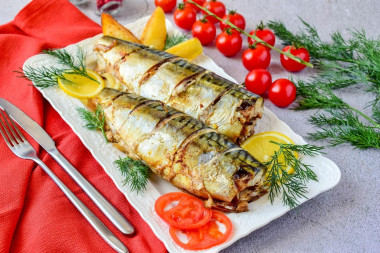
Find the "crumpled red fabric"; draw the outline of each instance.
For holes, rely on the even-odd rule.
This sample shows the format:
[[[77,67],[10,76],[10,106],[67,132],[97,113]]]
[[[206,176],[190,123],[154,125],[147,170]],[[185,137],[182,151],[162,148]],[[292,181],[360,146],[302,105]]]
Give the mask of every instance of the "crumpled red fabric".
[[[14,71],[18,70],[29,57],[39,53],[44,49],[60,48],[100,33],[101,27],[89,19],[67,0],[32,0],[10,23],[0,26],[0,96],[14,104],[38,122],[54,140],[61,153],[122,213],[129,219],[136,229],[136,234],[129,236],[124,235],[115,228],[82,190],[46,152],[32,139],[28,138],[37,151],[40,158],[99,218],[128,248],[132,252],[166,252],[165,247],[116,187],[100,165],[94,159],[71,129],[29,81],[19,78]],[[110,248],[41,168],[32,162],[20,159],[9,150],[4,141],[0,139],[0,252],[114,252]]]

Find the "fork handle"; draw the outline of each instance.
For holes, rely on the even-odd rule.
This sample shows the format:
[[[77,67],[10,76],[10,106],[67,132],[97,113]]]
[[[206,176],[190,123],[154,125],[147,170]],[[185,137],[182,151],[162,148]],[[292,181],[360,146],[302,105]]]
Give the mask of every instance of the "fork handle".
[[[122,253],[126,253],[129,251],[122,242],[98,219],[76,196],[42,161],[37,158],[33,158],[32,160],[42,167],[44,171],[48,174],[57,185],[64,193],[69,199],[72,203],[80,212],[98,233],[112,248],[118,252]]]
[[[64,169],[72,178],[84,191],[92,200],[99,208],[109,219],[122,233],[127,234],[131,234],[134,232],[134,228],[112,205],[80,174],[65,158],[57,149],[48,152]]]

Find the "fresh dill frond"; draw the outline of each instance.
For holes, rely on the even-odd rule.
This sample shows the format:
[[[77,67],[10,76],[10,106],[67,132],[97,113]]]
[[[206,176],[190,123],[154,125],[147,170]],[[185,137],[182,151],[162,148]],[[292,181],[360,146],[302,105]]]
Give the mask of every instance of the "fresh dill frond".
[[[93,112],[89,111],[84,108],[76,108],[80,116],[80,117],[87,123],[83,126],[91,130],[100,130],[102,133],[107,142],[108,142],[108,140],[105,133],[105,117],[104,112],[101,106],[99,105],[95,108],[95,112]]]
[[[83,76],[97,82],[93,77],[89,76],[86,70],[86,57],[82,48],[77,48],[76,56],[74,58],[66,49],[48,50],[42,52],[55,58],[60,66],[59,68],[53,66],[31,67],[29,66],[25,68],[15,72],[19,74],[19,77],[28,79],[34,83],[36,87],[46,88],[58,85],[58,78],[71,82],[64,77],[64,73],[69,74],[75,74]]]
[[[314,140],[326,139],[333,146],[345,143],[349,143],[355,147],[363,149],[368,148],[379,148],[380,122],[380,39],[372,39],[367,37],[363,30],[351,30],[349,38],[344,38],[340,32],[332,33],[330,42],[321,41],[316,29],[305,21],[300,19],[304,27],[296,33],[290,32],[280,21],[272,21],[267,24],[281,40],[287,45],[291,44],[306,48],[309,52],[312,61],[317,68],[318,73],[307,81],[300,80],[296,82],[298,99],[298,103],[294,109],[298,110],[313,109],[323,109],[330,117],[323,113],[312,116],[310,122],[320,129],[316,132],[308,135]],[[372,115],[368,116],[360,110],[349,105],[342,99],[335,95],[334,90],[349,87],[357,84],[356,92],[363,87],[363,91],[370,93],[374,98],[367,106],[372,108]],[[359,121],[362,116],[367,122]]]
[[[189,39],[189,36],[186,34],[172,34],[174,35],[169,35],[167,36],[165,45],[164,50],[168,49],[172,47]]]
[[[127,158],[121,158],[113,162],[115,163],[115,164],[122,173],[123,176],[125,176],[124,184],[126,184],[130,187],[132,191],[137,191],[137,194],[138,193],[146,189],[147,182],[150,175],[150,169],[143,162],[139,160],[135,160],[129,157],[125,157]]]
[[[75,59],[66,49],[48,50],[44,50],[43,52],[57,59],[59,64],[65,66],[65,73],[70,74],[74,74],[81,75],[90,79],[96,82],[99,82],[96,80],[87,73],[86,68],[86,55],[83,49],[79,47],[77,47],[76,55]]]
[[[380,132],[376,128],[367,126],[361,122],[357,115],[350,110],[328,110],[328,113],[318,113],[310,118],[310,122],[319,127],[318,131],[314,133],[309,133],[309,137],[313,140],[322,140],[327,139],[330,145],[334,146],[346,143],[350,143],[360,149],[373,148],[380,149]]]
[[[295,152],[305,155],[314,156],[321,154],[323,148],[307,144],[303,145],[287,144],[283,144],[271,141],[273,143],[279,146],[279,150],[274,152],[270,159],[265,164],[268,168],[268,174],[266,180],[269,190],[269,200],[273,203],[275,197],[282,194],[282,201],[284,205],[288,205],[290,208],[294,208],[299,205],[299,198],[306,198],[307,189],[306,184],[309,180],[318,181],[315,173],[314,173],[309,165],[303,163],[301,159],[299,159],[295,156]],[[289,168],[293,168],[294,173],[289,173]]]
[[[310,82],[308,83],[304,81],[300,80],[297,82],[295,82],[297,87],[297,94],[299,98],[297,102],[297,106],[293,109],[297,110],[301,110],[323,108],[340,108],[346,105],[343,100],[338,97],[333,93],[329,87],[321,83]]]
[[[14,71],[20,75],[18,77],[27,79],[31,81],[35,84],[36,87],[42,88],[46,88],[57,85],[58,84],[57,82],[58,78],[63,78],[62,74],[62,70],[57,68],[53,67],[48,68],[44,66],[37,68],[33,68],[29,66],[27,66],[24,70],[20,69],[19,71]]]

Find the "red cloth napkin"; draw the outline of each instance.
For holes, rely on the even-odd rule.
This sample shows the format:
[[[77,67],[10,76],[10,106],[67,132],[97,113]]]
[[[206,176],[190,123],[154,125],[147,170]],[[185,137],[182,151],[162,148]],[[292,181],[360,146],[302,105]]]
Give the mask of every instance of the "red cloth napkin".
[[[44,49],[63,47],[95,35],[101,32],[100,26],[87,18],[74,6],[66,0],[34,0],[23,9],[11,23],[0,26],[0,43],[1,47],[0,66],[0,97],[5,98],[20,108],[45,128],[48,133],[54,140],[58,148],[67,159],[113,204],[129,219],[136,229],[136,234],[130,237],[124,235],[115,228],[81,189],[72,180],[63,170],[35,141],[28,138],[32,144],[38,151],[39,156],[47,165],[105,224],[128,248],[132,252],[166,252],[164,245],[157,239],[149,227],[131,206],[123,195],[69,127],[29,81],[18,78],[17,74],[13,72],[22,66],[26,59],[40,52]],[[32,162],[20,159],[9,150],[4,141],[0,139],[0,252],[109,252],[113,251],[100,237],[41,168]]]

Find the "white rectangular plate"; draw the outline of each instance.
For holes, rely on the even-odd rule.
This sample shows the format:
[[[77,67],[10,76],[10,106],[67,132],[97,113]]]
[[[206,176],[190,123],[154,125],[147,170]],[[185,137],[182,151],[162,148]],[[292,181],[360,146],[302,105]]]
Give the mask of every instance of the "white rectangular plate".
[[[154,210],[155,200],[162,194],[179,190],[167,182],[156,176],[152,176],[144,193],[138,195],[123,184],[123,176],[113,163],[117,158],[126,156],[111,144],[105,142],[102,133],[85,129],[75,108],[84,107],[78,99],[69,96],[57,87],[38,89],[53,107],[71,127],[106,172],[110,176],[117,187],[125,196],[129,202],[149,225],[155,234],[165,245],[169,252],[195,252],[193,251],[185,251],[174,243],[169,234],[169,226],[159,218]],[[200,252],[217,252],[227,247],[236,241],[288,212],[289,208],[283,205],[280,198],[276,198],[272,205],[266,195],[249,205],[250,212],[227,214],[234,226],[233,234],[229,240],[222,244]],[[308,191],[307,198],[311,199],[319,194],[332,188],[339,183],[341,173],[336,163],[320,155],[316,157],[304,157],[303,161],[307,164],[311,165],[318,177],[318,182],[311,182],[307,183]],[[287,124],[280,120],[269,110],[265,108],[263,118],[257,123],[256,133],[268,131],[278,131],[288,136],[297,144],[306,144],[302,137],[293,132]],[[74,54],[78,46],[84,48],[88,56],[88,64],[90,68],[95,66],[96,57],[92,50],[94,43],[101,35],[99,35],[66,47],[68,51]],[[207,56],[201,55],[193,62],[235,82],[236,82]],[[30,58],[25,62],[24,67],[54,66],[57,62],[49,56],[41,54]],[[147,21],[148,17],[146,17],[126,26],[137,35],[141,34],[142,29]],[[178,33],[167,20],[168,33]],[[300,200],[301,203],[307,201],[306,197]]]

